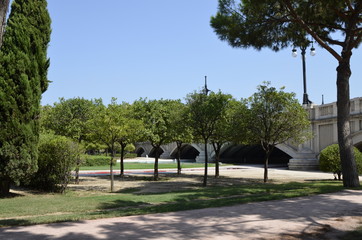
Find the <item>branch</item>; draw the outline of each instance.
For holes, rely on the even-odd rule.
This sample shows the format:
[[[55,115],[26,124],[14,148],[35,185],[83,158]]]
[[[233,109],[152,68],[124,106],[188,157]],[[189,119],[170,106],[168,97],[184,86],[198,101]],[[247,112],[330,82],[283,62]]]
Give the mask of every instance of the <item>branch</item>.
[[[338,45],[343,47],[344,43],[345,42],[343,42],[329,38],[330,37],[327,37],[323,38],[325,42],[327,42],[334,45]]]
[[[343,2],[345,2],[350,12],[351,11],[352,12],[354,10],[352,4],[350,0],[346,0]]]
[[[342,56],[341,56],[324,41],[319,37],[317,33],[312,30],[304,21],[295,11],[290,1],[288,0],[283,0],[284,3],[294,19],[299,23],[299,25],[307,31],[319,44],[329,52],[338,60],[336,61],[340,61],[342,60]]]
[[[353,47],[356,47],[362,40],[362,32],[360,32],[356,38],[356,40],[354,42]]]

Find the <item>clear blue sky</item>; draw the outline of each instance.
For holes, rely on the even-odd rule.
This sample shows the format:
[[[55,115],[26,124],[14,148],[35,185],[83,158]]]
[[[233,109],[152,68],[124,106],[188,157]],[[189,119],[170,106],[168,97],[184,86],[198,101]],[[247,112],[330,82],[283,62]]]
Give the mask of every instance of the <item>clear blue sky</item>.
[[[286,86],[286,91],[296,92],[298,99],[302,99],[302,62],[300,57],[295,58],[291,57],[291,48],[275,53],[268,49],[257,51],[250,49],[233,49],[225,42],[220,41],[209,24],[210,18],[217,10],[217,0],[140,0],[136,1],[116,0],[48,0],[48,7],[52,20],[52,38],[48,51],[51,62],[48,77],[52,82],[47,91],[43,95],[42,104],[52,104],[62,98],[83,97],[87,99],[102,98],[106,104],[113,97],[117,97],[119,101],[133,102],[141,97],[152,99],[183,99],[188,93],[201,89],[204,83],[204,76],[208,75],[208,87],[212,90],[232,94],[235,98],[248,97],[256,91],[256,87],[264,81],[269,81],[276,87]],[[336,73],[337,61],[326,51],[316,46],[317,56],[307,56],[307,86],[309,97],[313,102],[320,104],[322,93],[326,103],[336,101]],[[352,59],[351,98],[362,96],[362,55],[360,50],[354,52]]]

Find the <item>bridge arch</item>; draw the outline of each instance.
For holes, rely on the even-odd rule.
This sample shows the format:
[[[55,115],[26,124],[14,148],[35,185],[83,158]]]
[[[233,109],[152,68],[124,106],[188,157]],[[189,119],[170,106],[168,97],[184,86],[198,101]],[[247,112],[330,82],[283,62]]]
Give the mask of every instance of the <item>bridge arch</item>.
[[[226,163],[243,163],[260,164],[264,164],[265,153],[261,146],[262,145],[245,145],[229,144],[222,148],[220,156],[220,161]],[[280,164],[287,165],[290,159],[295,155],[293,151],[287,146],[280,146],[278,145],[273,151],[269,159],[270,164]]]
[[[360,131],[352,135],[352,141],[354,146],[361,152],[362,152],[362,131]]]
[[[137,157],[144,157],[146,155],[145,150],[143,147],[140,146],[135,149],[135,153],[137,154]]]
[[[198,149],[198,147],[193,144],[182,144],[181,149],[181,154],[180,159],[186,161],[195,161],[197,156],[200,154],[200,149]],[[170,156],[173,159],[177,158],[177,147],[175,147],[171,152]]]
[[[158,154],[158,156],[161,156],[165,151],[163,147],[162,146],[158,149],[158,153],[156,152],[156,148],[153,147],[149,152],[148,155],[148,157],[152,157],[152,158],[156,157],[156,154]]]

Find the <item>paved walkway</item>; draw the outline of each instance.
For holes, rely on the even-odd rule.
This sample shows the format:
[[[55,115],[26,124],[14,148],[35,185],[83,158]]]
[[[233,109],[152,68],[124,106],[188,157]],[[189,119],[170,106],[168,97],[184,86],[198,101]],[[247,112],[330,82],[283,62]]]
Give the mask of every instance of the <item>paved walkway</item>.
[[[346,219],[350,228],[357,222],[352,220],[362,216],[362,191],[347,190],[343,192],[275,201],[252,203],[227,207],[196,210],[159,214],[104,219],[23,227],[7,228],[0,228],[0,240],[25,240],[46,239],[67,240],[130,239],[149,239],[166,240],[175,239],[179,240],[188,239],[222,240],[247,239],[298,239],[299,234],[326,228],[326,224],[336,227],[335,231],[338,231],[339,222]]]

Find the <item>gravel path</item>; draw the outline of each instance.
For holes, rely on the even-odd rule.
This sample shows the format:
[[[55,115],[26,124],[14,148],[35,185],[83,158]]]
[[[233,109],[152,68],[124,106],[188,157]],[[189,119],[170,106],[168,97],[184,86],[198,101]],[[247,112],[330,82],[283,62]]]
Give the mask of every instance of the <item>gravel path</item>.
[[[179,239],[205,239],[209,240],[218,239],[226,240],[232,239],[335,239],[341,231],[353,229],[362,222],[362,191],[346,190],[342,192],[282,200],[246,204],[227,207],[196,210],[159,214],[104,219],[65,223],[8,228],[0,228],[0,240],[15,240],[52,239],[61,240],[130,239],[155,239],[160,240]],[[323,238],[318,237],[320,233],[324,233]]]

